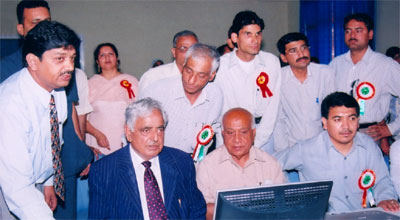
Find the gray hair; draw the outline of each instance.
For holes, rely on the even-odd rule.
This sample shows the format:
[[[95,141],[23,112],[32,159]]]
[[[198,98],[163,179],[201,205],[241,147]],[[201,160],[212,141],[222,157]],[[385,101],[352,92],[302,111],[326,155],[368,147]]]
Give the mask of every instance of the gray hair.
[[[220,57],[215,47],[200,43],[196,43],[189,48],[186,54],[185,59],[184,65],[186,65],[187,61],[189,58],[190,57],[194,58],[207,56],[211,58],[212,58],[212,68],[210,74],[214,72],[218,69],[220,61]]]
[[[175,34],[173,38],[173,48],[176,48],[177,43],[178,39],[179,38],[185,36],[193,36],[196,40],[197,42],[198,40],[197,35],[193,32],[188,30],[184,30],[182,31],[181,31]]]
[[[162,114],[164,121],[164,126],[168,125],[167,124],[168,118],[167,114],[163,109],[160,102],[149,97],[142,99],[133,103],[132,103],[126,108],[125,113],[126,124],[130,129],[132,131],[134,130],[134,126],[138,117],[144,117],[150,114],[154,110],[159,110]]]

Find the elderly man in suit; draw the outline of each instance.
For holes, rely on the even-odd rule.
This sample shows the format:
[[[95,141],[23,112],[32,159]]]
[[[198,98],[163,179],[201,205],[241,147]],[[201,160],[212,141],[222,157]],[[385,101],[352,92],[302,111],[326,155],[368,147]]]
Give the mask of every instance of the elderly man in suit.
[[[125,132],[129,145],[107,156],[93,164],[89,176],[89,189],[90,193],[89,214],[89,219],[204,219],[206,212],[205,200],[197,187],[194,164],[188,153],[172,148],[164,147],[164,131],[167,120],[165,113],[158,102],[150,98],[145,98],[128,106],[126,110],[126,121]]]

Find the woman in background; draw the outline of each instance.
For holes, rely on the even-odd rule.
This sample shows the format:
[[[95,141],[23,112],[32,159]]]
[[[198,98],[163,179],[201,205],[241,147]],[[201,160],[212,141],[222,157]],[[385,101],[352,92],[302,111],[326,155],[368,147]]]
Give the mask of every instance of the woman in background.
[[[88,115],[86,141],[89,146],[93,148],[95,154],[107,155],[123,147],[125,110],[128,105],[136,100],[138,89],[138,81],[134,76],[120,72],[119,66],[118,51],[114,45],[110,43],[102,43],[97,46],[94,52],[96,74],[89,79],[89,101],[93,108],[93,112]]]

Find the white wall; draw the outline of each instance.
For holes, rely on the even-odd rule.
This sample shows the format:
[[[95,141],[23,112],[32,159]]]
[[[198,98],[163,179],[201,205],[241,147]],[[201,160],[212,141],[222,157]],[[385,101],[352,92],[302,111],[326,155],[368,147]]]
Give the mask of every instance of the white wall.
[[[93,75],[93,51],[97,44],[108,41],[116,44],[119,50],[122,70],[138,77],[149,68],[151,61],[155,58],[160,58],[167,62],[171,61],[172,38],[175,33],[184,29],[188,29],[196,32],[201,42],[217,46],[223,44],[227,36],[227,31],[231,24],[235,14],[240,11],[247,9],[255,11],[266,22],[266,28],[263,33],[263,50],[278,54],[275,44],[282,35],[290,32],[299,30],[299,0],[291,0],[189,0],[185,1],[181,0],[113,0],[109,1],[81,0],[49,0],[53,19],[62,22],[70,27],[84,38],[85,68],[88,76]],[[376,50],[384,53],[389,46],[400,45],[400,26],[399,22],[400,0],[378,0],[376,4]],[[18,36],[15,27],[17,22],[15,10],[19,0],[0,0],[0,36]]]
[[[59,21],[67,25],[81,35],[84,39],[85,69],[88,76],[93,75],[93,50],[100,42],[114,42],[119,50],[122,70],[138,77],[149,68],[151,61],[155,58],[160,58],[167,62],[171,61],[172,57],[170,51],[173,36],[176,32],[186,29],[194,31],[198,36],[201,42],[217,46],[225,43],[227,32],[236,13],[244,9],[254,10],[259,16],[263,18],[266,25],[264,33],[263,49],[277,54],[276,41],[285,33],[298,30],[299,1],[256,1],[236,0],[215,1],[207,0],[175,1],[171,0],[125,1],[64,0],[59,1],[49,0],[53,20]],[[1,0],[1,29],[0,36],[18,35],[15,28],[17,22],[15,11],[18,0]]]

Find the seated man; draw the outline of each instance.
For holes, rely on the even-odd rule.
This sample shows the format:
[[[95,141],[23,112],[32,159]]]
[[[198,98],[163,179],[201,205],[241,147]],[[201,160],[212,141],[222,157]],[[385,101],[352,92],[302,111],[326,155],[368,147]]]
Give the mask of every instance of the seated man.
[[[94,163],[91,167],[89,178],[90,199],[89,206],[89,219],[199,219],[205,219],[206,207],[203,196],[197,187],[193,162],[188,154],[174,148],[164,147],[164,129],[167,122],[167,116],[161,107],[160,103],[150,98],[146,98],[131,104],[127,107],[125,115],[126,119],[125,132],[127,140],[130,144]]]
[[[177,148],[191,154],[197,146],[197,134],[203,129],[205,125],[210,125],[217,134],[217,142],[221,141],[220,134],[220,124],[219,122],[221,114],[223,102],[223,98],[221,90],[213,83],[208,83],[214,79],[219,63],[219,56],[214,48],[204,44],[198,43],[191,46],[186,53],[182,74],[179,76],[157,81],[153,83],[139,94],[140,97],[150,97],[161,102],[167,113],[170,119],[168,126],[165,131],[165,145]]]
[[[276,156],[281,163],[284,170],[297,170],[301,181],[333,180],[333,188],[330,196],[329,207],[329,212],[340,212],[357,210],[367,206],[367,204],[375,204],[387,211],[400,211],[396,193],[390,178],[389,173],[379,148],[371,138],[365,134],[358,132],[360,108],[356,100],[348,94],[340,92],[336,92],[327,96],[323,101],[321,105],[321,112],[324,131],[312,138],[298,143],[292,147],[280,152],[278,152]],[[361,178],[365,172],[371,173],[370,178],[376,180],[370,182],[372,186],[364,185],[362,183],[370,183],[365,179]],[[373,190],[372,196],[368,196],[364,197],[364,189],[369,187]]]
[[[285,177],[278,162],[272,157],[260,149],[253,146],[256,130],[252,114],[246,110],[241,108],[234,108],[225,113],[222,120],[223,126],[222,136],[225,144],[218,148],[205,157],[199,164],[197,171],[197,179],[199,188],[203,194],[207,204],[207,219],[211,219],[214,211],[214,204],[216,196],[216,192],[219,190],[246,187],[251,187],[270,184],[277,184],[285,182]]]

